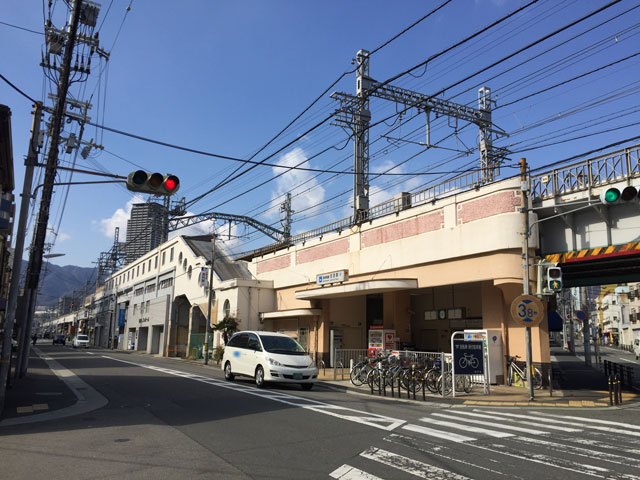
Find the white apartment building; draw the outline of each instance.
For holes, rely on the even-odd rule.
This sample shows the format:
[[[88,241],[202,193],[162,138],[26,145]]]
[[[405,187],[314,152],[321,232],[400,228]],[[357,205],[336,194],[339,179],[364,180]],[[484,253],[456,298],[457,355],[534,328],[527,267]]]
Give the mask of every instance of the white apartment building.
[[[166,356],[199,356],[206,327],[206,319],[209,312],[209,266],[212,256],[211,235],[199,236],[179,236],[169,240],[126,266],[107,279],[104,292],[113,298],[112,333],[113,341],[119,349],[128,349]],[[245,262],[234,262],[226,254],[222,243],[216,240],[211,311],[211,325],[226,317],[236,318],[241,329],[256,328],[259,309],[270,308],[271,298],[266,295],[260,295],[260,291],[271,286],[271,282],[261,282],[252,278]],[[220,344],[220,333],[214,334],[214,345]]]

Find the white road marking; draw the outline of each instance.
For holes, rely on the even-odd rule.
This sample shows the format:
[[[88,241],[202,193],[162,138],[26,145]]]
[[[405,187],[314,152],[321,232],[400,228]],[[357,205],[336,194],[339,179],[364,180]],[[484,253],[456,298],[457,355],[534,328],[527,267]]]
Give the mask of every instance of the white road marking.
[[[500,412],[496,412],[492,414],[475,413],[463,411],[457,411],[457,414],[490,419],[495,421],[500,420],[508,420],[504,417],[513,417],[518,420],[510,420],[516,423],[535,426],[540,426],[539,422],[525,420],[532,417],[521,414],[509,414]],[[582,432],[584,429],[563,427],[552,425],[544,425],[545,430],[546,429],[556,430],[566,432]]]
[[[549,423],[559,422],[559,419],[563,419],[563,424],[588,429],[595,430],[617,434],[628,435],[636,437],[640,437],[640,431],[630,431],[636,429],[640,430],[638,426],[615,422],[571,416],[556,415],[543,412],[536,411],[529,414],[534,413],[540,416],[535,418],[539,421]],[[591,423],[600,423],[617,426],[618,428],[600,426],[589,424]],[[507,416],[519,416],[515,414],[510,414],[500,413],[500,415]],[[566,421],[565,419],[569,420],[574,419],[579,420],[579,422],[574,422]],[[478,411],[482,412],[482,410],[473,410]],[[547,428],[546,424],[543,428]]]
[[[406,421],[394,418],[330,404],[306,398],[279,392],[276,396],[255,387],[246,386],[189,373],[171,369],[133,362],[103,355],[104,358],[153,370],[170,375],[176,376],[243,393],[298,407],[350,421],[389,431],[393,430],[406,423]]]
[[[476,440],[475,438],[448,432],[433,429],[418,425],[408,424],[402,427],[405,430],[423,434],[429,436],[435,437],[459,443],[468,442]]]
[[[430,465],[390,452],[378,448],[372,447],[361,453],[360,456],[392,467],[423,479],[436,480],[468,480],[468,477],[463,476],[438,467]]]
[[[546,455],[518,450],[517,453],[511,450],[508,446],[496,444],[486,446],[475,444],[468,444],[471,446],[478,449],[491,452],[499,455],[503,455],[548,466],[549,467],[562,469],[600,478],[615,478],[617,477],[603,476],[599,474],[616,474],[605,468],[596,466],[582,464],[577,462],[551,457]]]
[[[498,428],[515,431],[537,435],[545,435],[550,433],[545,431],[527,428],[519,427],[508,425],[498,424],[495,422],[484,421],[466,418],[462,418],[458,416],[438,413],[434,413],[431,415],[457,421],[483,425],[491,427]]]
[[[633,425],[627,424],[629,423],[616,422],[605,420],[589,418],[585,418],[576,416],[562,415],[551,415],[545,412],[534,412],[537,414],[545,417],[558,418],[562,418],[581,421],[588,423],[595,423],[599,424],[619,426],[627,429],[636,430],[640,430],[640,426]]]
[[[605,461],[616,464],[638,468],[640,467],[640,461],[626,456],[597,451],[591,448],[584,448],[571,445],[548,441],[538,438],[516,437],[513,439],[530,444],[537,445],[541,445],[552,449],[557,452],[562,452],[599,460],[597,461]]]
[[[457,429],[462,429],[469,432],[480,433],[490,436],[498,438],[502,438],[511,437],[515,435],[515,434],[492,430],[486,428],[474,427],[469,425],[446,421],[436,420],[436,419],[424,417],[420,419],[420,421],[431,424],[451,427]]]
[[[333,478],[341,480],[382,480],[381,478],[350,466],[345,464],[329,474]]]
[[[462,464],[473,468],[490,472],[494,475],[500,475],[509,477],[509,480],[523,480],[522,477],[516,476],[511,472],[507,473],[502,472],[483,466],[465,460],[464,456],[455,453],[456,449],[450,449],[439,444],[432,444],[423,440],[410,436],[406,436],[394,433],[392,433],[383,439],[384,441],[405,447],[408,447],[428,455],[442,458],[450,462]],[[445,451],[450,450],[454,451],[454,456],[445,455],[441,450]]]
[[[618,358],[619,360],[635,364],[637,364],[637,361],[631,360],[624,358]]]

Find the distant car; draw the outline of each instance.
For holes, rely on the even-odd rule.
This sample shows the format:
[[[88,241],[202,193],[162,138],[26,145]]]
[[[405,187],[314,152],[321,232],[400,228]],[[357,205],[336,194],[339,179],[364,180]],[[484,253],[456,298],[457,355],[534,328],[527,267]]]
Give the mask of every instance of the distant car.
[[[636,360],[638,360],[640,357],[640,338],[636,338],[634,341],[634,352]]]
[[[80,334],[74,338],[74,339],[72,344],[73,348],[83,347],[84,348],[88,348],[89,346],[89,339],[88,335]]]
[[[299,383],[304,390],[310,390],[317,381],[318,370],[312,358],[298,342],[287,335],[270,332],[258,331],[245,331],[234,334],[225,347],[222,362],[222,366],[226,380],[232,381],[235,375],[241,375],[253,377],[257,387],[261,388],[265,386],[265,382],[292,383]]]
[[[56,344],[60,344],[64,346],[66,343],[64,334],[55,334],[53,338],[52,344],[54,345]]]

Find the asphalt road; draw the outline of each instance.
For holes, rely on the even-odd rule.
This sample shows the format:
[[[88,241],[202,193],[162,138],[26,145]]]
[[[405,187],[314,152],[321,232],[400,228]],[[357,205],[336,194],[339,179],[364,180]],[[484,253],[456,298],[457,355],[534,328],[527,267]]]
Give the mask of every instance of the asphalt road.
[[[109,403],[97,410],[57,420],[0,428],[0,471],[5,479],[137,479],[216,478],[297,479],[416,479],[583,479],[587,478],[628,479],[640,478],[640,408],[634,407],[611,409],[565,409],[449,408],[436,404],[382,399],[321,388],[305,393],[296,386],[255,389],[250,381],[224,382],[221,370],[174,360],[107,351],[78,351],[45,346],[41,349],[105,397]]]

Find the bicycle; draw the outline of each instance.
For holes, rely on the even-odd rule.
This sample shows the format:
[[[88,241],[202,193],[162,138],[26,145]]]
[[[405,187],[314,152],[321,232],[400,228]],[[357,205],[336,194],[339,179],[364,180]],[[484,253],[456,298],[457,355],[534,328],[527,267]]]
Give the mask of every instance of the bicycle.
[[[525,384],[528,380],[526,369],[520,368],[516,363],[516,359],[520,358],[518,355],[513,357],[508,357],[507,385],[511,386],[515,383],[518,383],[521,379]],[[536,366],[532,366],[532,384],[535,389],[542,389],[542,375]]]

